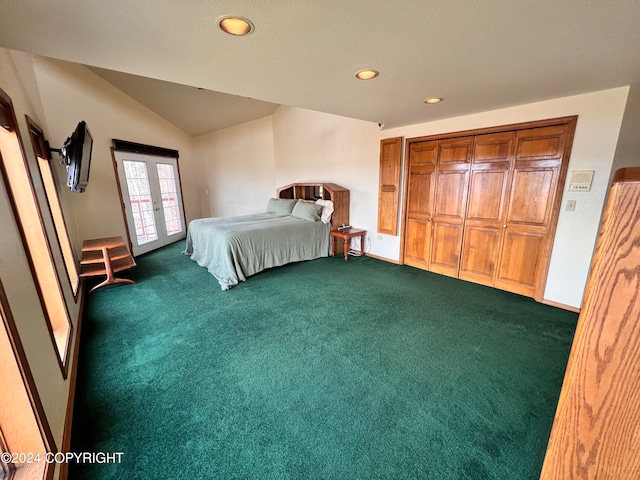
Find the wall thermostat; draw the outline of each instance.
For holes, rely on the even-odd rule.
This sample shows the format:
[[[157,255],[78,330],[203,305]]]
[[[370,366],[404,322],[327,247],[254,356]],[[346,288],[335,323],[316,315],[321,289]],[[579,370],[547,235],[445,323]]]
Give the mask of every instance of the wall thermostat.
[[[586,192],[590,191],[593,178],[594,172],[593,170],[586,170],[582,171],[572,171],[570,178],[569,191],[581,191]]]

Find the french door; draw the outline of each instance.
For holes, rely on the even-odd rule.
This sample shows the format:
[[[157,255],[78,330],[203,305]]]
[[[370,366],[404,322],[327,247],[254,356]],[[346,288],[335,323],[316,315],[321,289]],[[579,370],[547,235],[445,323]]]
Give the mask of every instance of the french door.
[[[139,154],[120,151],[114,151],[118,174],[118,179],[134,256],[145,253],[182,239],[186,237],[185,221],[183,211],[181,188],[179,179],[177,158],[172,158]]]

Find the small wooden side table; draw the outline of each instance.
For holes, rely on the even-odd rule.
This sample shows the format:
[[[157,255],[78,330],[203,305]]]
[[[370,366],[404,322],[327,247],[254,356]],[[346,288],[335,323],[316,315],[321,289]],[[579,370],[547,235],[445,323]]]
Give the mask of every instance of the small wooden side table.
[[[340,238],[344,240],[344,257],[346,262],[348,259],[348,253],[350,249],[350,242],[352,238],[356,237],[360,237],[360,253],[364,255],[364,245],[366,230],[350,228],[342,230],[331,230],[332,248],[332,255],[336,255],[336,239]]]
[[[133,280],[128,279],[116,278],[114,273],[131,268],[137,265],[124,243],[122,237],[118,236],[84,241],[82,248],[81,269],[80,276],[84,277],[104,275],[108,276],[104,281],[94,286],[89,292],[90,293],[99,288],[114,283],[129,283],[136,284]]]

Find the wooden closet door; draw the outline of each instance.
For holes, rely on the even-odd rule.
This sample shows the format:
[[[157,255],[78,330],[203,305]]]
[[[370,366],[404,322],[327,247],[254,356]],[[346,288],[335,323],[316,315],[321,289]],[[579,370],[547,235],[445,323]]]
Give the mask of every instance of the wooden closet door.
[[[519,130],[517,134],[515,157],[506,217],[503,226],[504,234],[495,287],[532,297],[541,300],[555,227],[558,210],[554,208],[561,196],[561,187],[559,182],[568,126],[564,125]],[[561,173],[564,181],[565,168]]]
[[[516,136],[515,132],[480,135],[476,137],[472,162],[469,195],[464,231],[459,278],[490,286],[494,285],[500,249],[502,242],[504,218],[511,168],[513,161]]]
[[[436,182],[436,191],[433,216],[433,226],[431,252],[429,260],[430,270],[439,273],[454,277],[458,277],[464,223],[469,179],[469,173],[474,137],[471,136],[439,140],[439,153]]]
[[[429,269],[429,255],[431,243],[434,190],[434,181],[438,151],[438,141],[426,141],[410,144],[408,163],[409,161],[406,225],[404,263],[413,266],[425,269]]]
[[[380,172],[378,206],[378,215],[377,232],[397,236],[398,202],[402,145],[402,137],[383,139],[380,143]]]

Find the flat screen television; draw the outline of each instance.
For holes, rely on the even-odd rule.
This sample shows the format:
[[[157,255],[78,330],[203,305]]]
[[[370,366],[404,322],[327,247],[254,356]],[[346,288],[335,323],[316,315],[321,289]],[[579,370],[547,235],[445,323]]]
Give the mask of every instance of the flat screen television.
[[[89,180],[93,139],[85,121],[81,121],[71,135],[65,142],[60,151],[61,158],[67,169],[67,186],[74,192],[80,193],[85,191]]]

